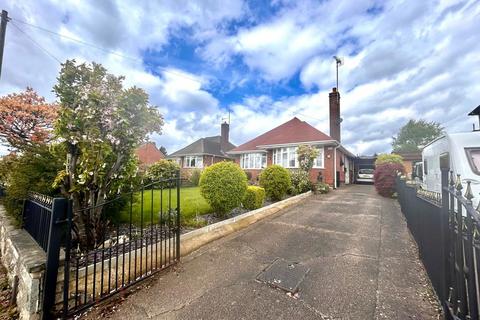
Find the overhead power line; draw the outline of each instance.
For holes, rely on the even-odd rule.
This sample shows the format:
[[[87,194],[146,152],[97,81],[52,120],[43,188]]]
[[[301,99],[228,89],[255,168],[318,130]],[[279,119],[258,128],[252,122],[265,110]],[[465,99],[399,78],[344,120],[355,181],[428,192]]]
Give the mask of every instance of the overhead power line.
[[[25,37],[35,44],[35,45],[43,51],[49,56],[55,60],[59,63],[61,63],[60,59],[59,59],[54,55],[46,49],[36,41],[32,38],[18,26],[12,21],[10,21],[11,25],[15,27],[18,31],[25,35]]]

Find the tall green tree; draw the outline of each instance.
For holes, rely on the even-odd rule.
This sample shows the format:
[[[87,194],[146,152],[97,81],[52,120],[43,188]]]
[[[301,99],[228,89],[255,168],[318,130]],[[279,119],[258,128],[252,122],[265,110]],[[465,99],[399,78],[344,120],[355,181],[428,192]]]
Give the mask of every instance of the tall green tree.
[[[137,167],[134,152],[137,147],[146,141],[149,134],[155,132],[160,133],[164,121],[156,107],[149,104],[148,95],[138,87],[123,88],[123,77],[112,76],[101,64],[78,64],[73,60],[67,60],[62,66],[54,91],[59,99],[58,117],[54,127],[57,139],[63,143],[66,151],[65,169],[58,174],[56,181],[63,194],[73,200],[73,206],[75,226],[74,234],[83,248],[90,248],[101,243],[105,225],[101,212],[106,199],[113,196],[119,190],[130,185],[132,177],[136,174]]]
[[[421,146],[424,146],[428,143],[442,135],[444,131],[440,124],[435,122],[430,122],[423,120],[409,120],[398,132],[397,136],[393,137],[392,147],[394,152],[414,152],[419,151]]]

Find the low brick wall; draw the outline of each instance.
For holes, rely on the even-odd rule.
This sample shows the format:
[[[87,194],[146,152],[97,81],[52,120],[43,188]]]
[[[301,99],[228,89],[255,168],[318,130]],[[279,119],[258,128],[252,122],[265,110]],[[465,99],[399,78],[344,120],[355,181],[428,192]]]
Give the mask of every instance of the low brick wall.
[[[181,256],[185,256],[206,244],[213,241],[245,228],[258,221],[274,214],[281,210],[299,202],[312,195],[311,191],[295,196],[286,199],[258,209],[246,213],[229,219],[194,230],[181,236],[181,240],[180,242],[181,248],[180,252]]]
[[[17,308],[21,319],[40,319],[41,299],[40,300],[42,280],[45,269],[46,261],[46,254],[42,249],[35,241],[25,230],[17,228],[10,218],[6,216],[4,207],[0,205],[0,239],[1,261],[7,270],[9,282],[12,287],[15,285],[15,278],[18,279],[17,295],[16,296]]]

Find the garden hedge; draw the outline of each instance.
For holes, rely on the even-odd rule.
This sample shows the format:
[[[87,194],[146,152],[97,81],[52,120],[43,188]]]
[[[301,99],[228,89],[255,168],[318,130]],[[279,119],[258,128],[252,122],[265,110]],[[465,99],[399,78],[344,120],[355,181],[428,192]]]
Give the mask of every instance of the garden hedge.
[[[403,165],[398,163],[382,163],[384,164],[377,165],[374,172],[374,184],[376,189],[379,194],[385,197],[392,197],[395,191],[395,182],[397,175],[399,172],[403,174],[405,170]]]
[[[278,165],[271,165],[262,171],[259,177],[260,186],[264,188],[266,193],[267,197],[273,200],[281,200],[287,193],[287,192],[291,187],[291,181],[290,172],[286,169]]]
[[[262,207],[265,199],[265,189],[261,187],[255,186],[248,186],[243,200],[242,203],[244,208],[250,210],[254,210],[259,208]]]
[[[147,183],[152,182],[156,182],[165,179],[175,178],[177,173],[180,169],[179,164],[172,160],[161,159],[149,167],[146,172]]]

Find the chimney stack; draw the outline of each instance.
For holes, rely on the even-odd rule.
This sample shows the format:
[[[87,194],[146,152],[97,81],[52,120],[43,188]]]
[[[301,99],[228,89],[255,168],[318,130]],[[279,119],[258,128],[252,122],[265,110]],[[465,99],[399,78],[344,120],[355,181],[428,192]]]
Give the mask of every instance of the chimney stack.
[[[340,95],[336,88],[333,88],[331,93],[329,93],[329,109],[330,131],[330,135],[335,141],[341,142],[341,130],[340,126],[341,122],[340,111]]]
[[[221,124],[221,138],[220,140],[221,148],[224,152],[225,151],[227,150],[229,141],[229,125],[226,121]]]

